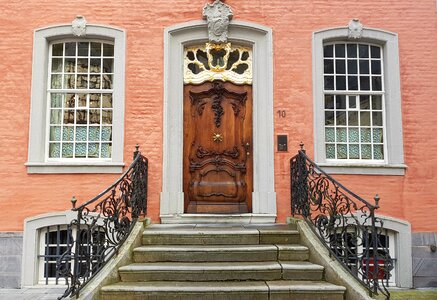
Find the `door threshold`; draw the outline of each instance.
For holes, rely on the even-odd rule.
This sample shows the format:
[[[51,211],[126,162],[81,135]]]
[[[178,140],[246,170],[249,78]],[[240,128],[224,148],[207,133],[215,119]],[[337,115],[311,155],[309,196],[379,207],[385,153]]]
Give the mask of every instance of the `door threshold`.
[[[162,224],[196,224],[203,223],[207,224],[222,223],[253,224],[258,224],[263,223],[263,224],[276,222],[276,214],[261,214],[246,213],[242,214],[182,214],[162,215],[160,216]]]

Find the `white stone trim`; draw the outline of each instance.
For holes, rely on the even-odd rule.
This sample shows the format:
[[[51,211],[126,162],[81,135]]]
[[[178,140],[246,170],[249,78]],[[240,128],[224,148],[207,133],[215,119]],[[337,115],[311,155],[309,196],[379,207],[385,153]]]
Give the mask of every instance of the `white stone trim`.
[[[404,163],[402,123],[400,81],[398,36],[394,33],[376,29],[364,28],[360,39],[354,39],[353,42],[373,43],[381,46],[383,50],[383,69],[385,88],[385,101],[386,159],[385,163],[377,165],[359,162],[353,165],[345,163],[337,164],[327,162],[325,156],[323,100],[323,45],[325,42],[340,41],[349,41],[348,36],[349,32],[348,27],[342,27],[338,28],[326,29],[313,33],[313,52],[312,56],[313,64],[313,87],[314,119],[314,154],[315,162],[322,166],[328,173],[337,174],[361,174],[384,175],[404,175],[406,167]]]
[[[87,33],[86,38],[88,39],[111,40],[114,44],[114,82],[113,95],[115,100],[113,104],[113,130],[112,135],[113,139],[112,158],[108,163],[100,163],[93,164],[90,168],[90,163],[84,162],[81,168],[71,167],[77,164],[66,163],[64,169],[61,164],[57,164],[47,163],[45,155],[46,139],[46,133],[47,102],[46,98],[48,73],[49,42],[64,39],[76,40],[78,38],[73,35],[71,24],[47,27],[35,30],[34,37],[32,65],[32,77],[28,157],[28,161],[26,165],[29,173],[121,173],[123,169],[124,123],[125,73],[125,59],[126,37],[124,30],[112,27],[100,25],[87,24],[86,29]]]
[[[253,155],[254,164],[253,181],[254,190],[252,195],[253,207],[252,214],[271,214],[276,215],[276,195],[274,187],[274,152],[273,107],[273,58],[272,35],[271,29],[257,24],[239,21],[232,21],[229,26],[229,41],[251,45],[253,49]],[[195,21],[172,26],[164,30],[164,93],[163,160],[163,180],[160,207],[160,213],[164,221],[169,219],[165,216],[173,215],[176,219],[184,214],[183,173],[183,105],[183,56],[184,46],[209,41],[206,21]]]
[[[77,217],[77,213],[70,210],[67,211],[48,213],[24,219],[23,248],[22,271],[22,278],[21,283],[22,287],[32,286],[38,284],[38,261],[37,256],[40,244],[39,237],[39,230],[48,226],[61,225],[68,225],[73,219]]]

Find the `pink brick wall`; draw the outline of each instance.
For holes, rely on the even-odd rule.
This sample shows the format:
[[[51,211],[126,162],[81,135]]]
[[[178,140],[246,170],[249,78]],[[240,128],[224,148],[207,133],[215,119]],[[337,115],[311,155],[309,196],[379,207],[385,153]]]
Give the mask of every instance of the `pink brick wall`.
[[[283,222],[289,214],[289,181],[288,160],[295,152],[300,141],[304,141],[311,157],[313,144],[311,33],[322,28],[344,26],[353,18],[359,18],[365,26],[385,29],[399,34],[405,159],[408,169],[405,176],[335,176],[365,198],[371,199],[376,192],[381,196],[381,213],[411,221],[414,231],[437,231],[437,175],[437,141],[432,130],[437,128],[435,109],[437,89],[437,20],[434,0],[363,1],[313,0],[279,1],[227,0],[234,12],[235,19],[251,21],[271,27],[274,35],[274,108],[286,110],[287,119],[275,117],[275,133],[288,133],[290,153],[275,155],[275,175],[278,204],[278,221]],[[0,231],[21,231],[24,218],[49,211],[70,209],[69,199],[75,194],[81,202],[89,199],[115,180],[118,175],[28,175],[26,171],[30,98],[33,30],[37,28],[63,23],[70,23],[76,14],[84,14],[89,23],[107,24],[123,28],[127,31],[126,76],[125,160],[129,164],[134,144],[139,143],[150,161],[149,208],[150,216],[157,222],[159,213],[159,195],[161,184],[163,84],[163,28],[174,24],[199,19],[206,0],[144,1],[43,1],[30,0],[25,2],[13,1],[3,2],[0,14],[0,121],[0,178]]]

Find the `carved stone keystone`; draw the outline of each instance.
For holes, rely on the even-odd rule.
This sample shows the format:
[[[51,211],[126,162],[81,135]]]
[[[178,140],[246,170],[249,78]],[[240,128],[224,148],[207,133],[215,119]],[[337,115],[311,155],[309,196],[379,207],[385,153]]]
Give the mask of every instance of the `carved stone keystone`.
[[[203,18],[207,20],[208,28],[209,41],[213,43],[226,43],[228,36],[228,27],[229,23],[233,16],[232,11],[230,7],[219,0],[215,0],[213,4],[206,4],[203,9]]]
[[[348,27],[348,37],[354,39],[358,39],[362,37],[363,31],[363,26],[361,22],[357,19],[353,19],[349,22]]]
[[[72,32],[74,36],[81,37],[86,35],[86,28],[87,22],[84,16],[78,15],[77,15],[75,19],[72,22]]]

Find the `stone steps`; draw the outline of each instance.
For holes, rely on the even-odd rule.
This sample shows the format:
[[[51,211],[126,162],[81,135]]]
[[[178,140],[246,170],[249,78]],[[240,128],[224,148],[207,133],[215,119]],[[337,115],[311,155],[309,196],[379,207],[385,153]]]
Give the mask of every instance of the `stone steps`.
[[[224,282],[218,281],[207,282],[165,281],[143,282],[122,282],[107,286],[101,289],[102,298],[106,300],[118,300],[122,298],[125,300],[153,299],[154,300],[181,299],[187,300],[194,299],[210,300],[225,299],[234,300],[234,299],[245,300],[289,299],[310,300],[343,300],[345,288],[321,281],[284,281],[234,281]]]
[[[178,299],[292,299],[315,299],[338,300],[343,299],[345,288],[324,282],[324,267],[309,262],[310,254],[308,248],[299,244],[300,236],[296,228],[286,225],[253,225],[219,224],[215,225],[151,225],[142,234],[142,245],[133,250],[133,263],[118,268],[120,282],[101,288],[101,299],[105,300],[122,299],[126,300],[151,299],[157,300]]]
[[[221,262],[202,262],[204,263],[180,262],[176,263],[172,262],[148,263],[136,263],[121,267],[119,271],[122,281],[126,282],[131,281],[162,281],[166,280],[175,281],[214,281],[237,280],[278,280],[283,279],[306,280],[321,280],[323,275],[323,267],[308,262],[298,261],[293,262],[270,261],[266,262],[241,262],[237,263]]]

